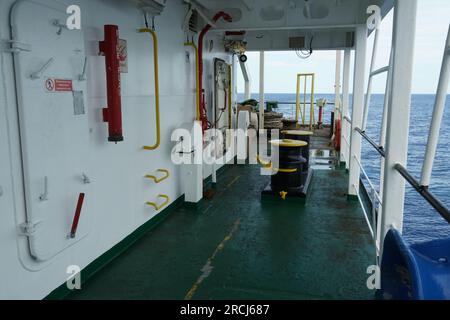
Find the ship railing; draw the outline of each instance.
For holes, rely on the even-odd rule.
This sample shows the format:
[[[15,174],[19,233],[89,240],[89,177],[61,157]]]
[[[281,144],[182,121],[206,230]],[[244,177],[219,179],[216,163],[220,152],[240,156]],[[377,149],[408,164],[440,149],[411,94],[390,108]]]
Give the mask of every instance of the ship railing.
[[[285,118],[290,118],[295,119],[296,110],[296,106],[297,107],[295,102],[277,101],[266,101],[266,106],[267,104],[268,103],[273,102],[280,106],[284,106],[285,108],[291,110],[288,112],[283,112],[283,110],[276,110],[278,109],[273,110],[273,111],[282,113]],[[310,118],[308,113],[306,116],[305,114],[305,123],[310,123]],[[333,106],[336,104],[333,102],[327,102],[327,106]],[[326,121],[323,122],[326,124],[331,124]],[[317,101],[312,104],[317,105]],[[301,121],[298,122],[301,123]]]
[[[446,221],[450,223],[450,210],[434,195],[430,192],[428,186],[424,186],[420,184],[418,180],[415,179],[403,165],[397,163],[394,167],[405,179],[414,189],[417,193],[423,197]]]
[[[365,189],[369,197],[366,199],[363,198],[358,187],[354,183],[353,186],[359,202],[361,206],[362,210],[376,249],[377,257],[378,258],[380,254],[381,228],[381,217],[380,215],[381,211],[382,201],[381,197],[376,188],[374,184],[368,175],[365,169],[358,158],[354,156],[356,162],[360,168],[362,178],[368,183],[370,190]],[[365,199],[370,201],[369,206],[365,203]]]

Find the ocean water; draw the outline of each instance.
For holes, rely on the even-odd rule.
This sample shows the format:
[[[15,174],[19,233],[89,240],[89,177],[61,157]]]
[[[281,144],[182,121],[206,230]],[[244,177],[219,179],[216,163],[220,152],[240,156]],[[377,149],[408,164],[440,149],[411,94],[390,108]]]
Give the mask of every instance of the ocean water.
[[[439,238],[450,238],[450,225],[412,188],[407,184],[405,203],[404,226],[404,238],[410,242],[419,242]],[[408,156],[408,163],[407,167],[413,176],[419,180],[423,162],[435,95],[413,95],[411,105],[410,126]],[[430,190],[445,204],[450,207],[450,95],[446,103],[446,107],[441,128],[439,143],[433,169]],[[379,141],[380,128],[384,98],[382,94],[372,95],[366,132],[376,141]],[[380,155],[363,139],[362,152],[362,164],[375,186],[379,186],[380,166]],[[265,94],[265,101],[295,102],[295,94]],[[282,113],[287,117],[293,117],[295,113],[295,105],[280,105],[277,111]],[[331,102],[335,101],[333,94],[316,94],[314,99],[324,98]],[[324,114],[325,123],[330,123],[330,116],[333,106],[328,106]],[[258,99],[258,95],[253,95],[253,99]],[[244,99],[241,94],[238,99]]]

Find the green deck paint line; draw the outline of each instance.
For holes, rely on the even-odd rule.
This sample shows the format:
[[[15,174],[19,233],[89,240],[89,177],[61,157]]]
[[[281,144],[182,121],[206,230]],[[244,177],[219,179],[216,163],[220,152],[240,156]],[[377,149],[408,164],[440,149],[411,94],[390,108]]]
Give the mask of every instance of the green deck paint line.
[[[347,201],[346,188],[347,176],[343,170],[317,170],[311,188],[310,200],[304,205],[260,202],[261,190],[269,183],[270,177],[259,176],[259,167],[255,165],[235,165],[226,170],[218,180],[216,194],[210,199],[206,199],[195,208],[183,206],[178,208],[156,227],[146,234],[130,248],[82,285],[82,289],[69,295],[68,299],[183,299],[199,278],[206,263],[239,219],[239,226],[223,247],[215,254],[211,272],[196,289],[192,299],[373,299],[375,293],[366,287],[368,266],[375,264],[374,247],[362,211],[358,203]],[[237,176],[241,176],[237,182],[231,183]]]

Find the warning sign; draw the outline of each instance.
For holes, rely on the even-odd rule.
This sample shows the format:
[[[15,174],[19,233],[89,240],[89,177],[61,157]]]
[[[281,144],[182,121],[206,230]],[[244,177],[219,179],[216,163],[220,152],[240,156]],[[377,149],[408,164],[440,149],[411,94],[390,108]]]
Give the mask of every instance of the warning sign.
[[[45,82],[45,87],[48,92],[72,92],[73,90],[72,80],[65,79],[61,79],[48,78]]]

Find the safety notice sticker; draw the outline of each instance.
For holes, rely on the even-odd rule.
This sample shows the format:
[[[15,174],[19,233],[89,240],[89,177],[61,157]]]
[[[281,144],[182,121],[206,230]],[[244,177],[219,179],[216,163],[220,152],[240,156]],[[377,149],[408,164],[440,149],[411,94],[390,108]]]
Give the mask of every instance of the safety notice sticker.
[[[45,82],[45,87],[48,92],[72,92],[73,90],[72,80],[65,79],[61,79],[47,78]]]

